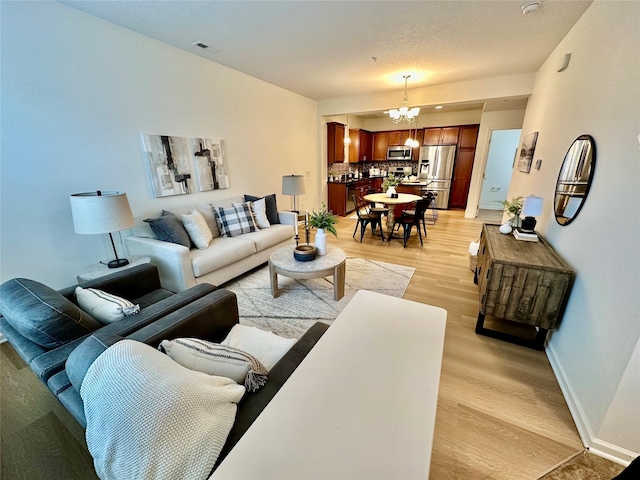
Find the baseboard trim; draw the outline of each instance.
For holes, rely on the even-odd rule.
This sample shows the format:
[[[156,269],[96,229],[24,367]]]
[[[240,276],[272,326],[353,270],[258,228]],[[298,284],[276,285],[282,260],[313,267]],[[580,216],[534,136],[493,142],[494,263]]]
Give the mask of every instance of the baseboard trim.
[[[640,455],[623,448],[602,440],[596,438],[577,397],[573,391],[568,381],[565,373],[559,362],[555,351],[552,345],[548,344],[545,350],[546,354],[569,409],[583,444],[591,453],[597,455],[624,466],[628,466],[631,461]]]
[[[640,454],[636,453],[602,440],[595,438],[592,440],[592,444],[588,451],[594,454],[627,467],[635,458],[637,458]]]

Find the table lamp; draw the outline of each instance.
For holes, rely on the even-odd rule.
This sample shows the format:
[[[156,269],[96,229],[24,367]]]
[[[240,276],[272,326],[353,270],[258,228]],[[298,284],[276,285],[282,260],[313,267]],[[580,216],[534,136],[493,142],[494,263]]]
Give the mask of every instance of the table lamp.
[[[98,190],[97,192],[78,193],[70,195],[70,200],[75,232],[79,234],[104,234],[108,232],[116,259],[107,263],[108,268],[117,268],[127,265],[129,261],[123,258],[118,258],[117,251],[111,233],[134,227],[135,223],[125,192],[109,191],[102,192]]]
[[[297,196],[305,193],[304,182],[304,177],[301,175],[296,175],[292,174],[292,175],[282,177],[282,195],[289,195],[293,196],[293,207],[292,211],[299,213],[297,202]]]
[[[538,216],[542,214],[543,198],[531,195],[524,199],[521,215],[524,217],[521,223],[520,230],[526,233],[533,233],[537,222],[534,217]]]

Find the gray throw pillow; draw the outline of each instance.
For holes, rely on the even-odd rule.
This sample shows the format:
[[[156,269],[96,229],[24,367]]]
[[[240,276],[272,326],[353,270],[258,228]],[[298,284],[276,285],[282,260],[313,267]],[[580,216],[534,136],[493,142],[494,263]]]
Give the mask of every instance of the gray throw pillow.
[[[0,285],[0,313],[4,316],[11,326],[23,336],[35,343],[46,348],[56,348],[85,335],[103,326],[87,313],[71,302],[60,293],[36,281],[22,278],[14,278]]]
[[[254,201],[259,200],[263,198],[265,199],[267,219],[271,225],[276,224],[280,224],[277,205],[276,200],[276,193],[262,197],[254,196],[246,194],[244,196],[244,201]]]
[[[179,244],[191,249],[192,243],[188,233],[185,228],[181,219],[171,212],[163,210],[162,212],[162,216],[154,219],[146,219],[143,221],[149,223],[156,238],[161,241],[169,242]]]

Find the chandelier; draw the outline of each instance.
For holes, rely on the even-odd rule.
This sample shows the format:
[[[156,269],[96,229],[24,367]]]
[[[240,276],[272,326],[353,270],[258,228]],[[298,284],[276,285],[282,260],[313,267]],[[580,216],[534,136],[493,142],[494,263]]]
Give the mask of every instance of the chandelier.
[[[405,83],[403,103],[403,106],[398,109],[393,109],[388,111],[392,122],[395,124],[402,122],[409,123],[415,122],[421,108],[416,107],[409,109],[408,106],[407,81],[410,75],[404,75]]]

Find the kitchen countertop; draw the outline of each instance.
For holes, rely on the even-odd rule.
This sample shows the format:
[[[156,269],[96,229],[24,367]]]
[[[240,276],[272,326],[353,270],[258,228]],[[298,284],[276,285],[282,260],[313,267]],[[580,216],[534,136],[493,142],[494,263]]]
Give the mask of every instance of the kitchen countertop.
[[[356,183],[360,181],[365,181],[378,178],[385,178],[381,176],[378,177],[371,177],[355,179],[345,180],[340,180],[342,181],[337,180],[331,181],[327,181],[327,183],[344,184],[352,184]]]

